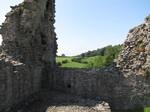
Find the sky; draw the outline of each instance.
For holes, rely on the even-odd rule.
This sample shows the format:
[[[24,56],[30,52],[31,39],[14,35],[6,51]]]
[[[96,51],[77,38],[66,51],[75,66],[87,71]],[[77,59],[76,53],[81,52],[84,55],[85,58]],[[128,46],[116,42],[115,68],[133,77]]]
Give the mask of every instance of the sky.
[[[124,40],[125,40],[130,29],[144,23],[144,18],[148,15],[150,14],[150,10],[149,3],[150,5],[150,0],[56,0],[56,12],[55,17],[56,23],[54,24],[56,29],[55,30],[58,40],[57,39],[58,47],[58,51],[57,55],[65,54],[67,56],[74,56],[90,50],[96,50],[96,49],[104,47],[108,45],[112,45],[123,44]],[[5,15],[6,13],[10,11],[9,7],[17,4],[22,2],[24,0],[0,0],[0,25],[3,21],[4,23]]]

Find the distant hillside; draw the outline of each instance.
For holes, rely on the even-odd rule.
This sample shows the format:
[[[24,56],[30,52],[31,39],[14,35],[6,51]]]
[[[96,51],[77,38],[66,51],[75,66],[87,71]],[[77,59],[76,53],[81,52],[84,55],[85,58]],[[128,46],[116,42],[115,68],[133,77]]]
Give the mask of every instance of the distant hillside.
[[[116,46],[109,45],[105,47],[101,48],[99,48],[96,50],[86,52],[76,56],[80,57],[84,57],[82,56],[88,57],[99,56],[103,56],[107,54],[108,52],[112,52],[112,51],[116,53],[119,53],[121,48],[122,48],[122,45],[118,44],[120,45],[114,45]],[[113,52],[113,54],[114,54],[114,53]]]
[[[117,58],[121,48],[122,48],[122,45],[116,45],[114,46],[110,45],[108,46],[107,46],[103,48],[91,51],[89,51],[85,53],[83,53],[75,57],[64,57],[66,56],[58,57],[56,58],[57,66],[62,67],[66,67],[81,68],[85,68],[102,67],[109,66],[114,60],[115,59]]]

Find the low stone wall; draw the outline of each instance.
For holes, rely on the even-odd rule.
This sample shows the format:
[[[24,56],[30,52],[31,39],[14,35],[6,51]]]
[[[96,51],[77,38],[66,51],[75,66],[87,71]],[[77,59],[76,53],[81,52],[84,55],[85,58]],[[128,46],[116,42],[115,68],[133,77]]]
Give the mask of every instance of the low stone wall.
[[[117,109],[121,110],[134,109],[141,108],[145,106],[149,106],[150,102],[150,96],[149,98],[150,92],[150,88],[149,90],[150,84],[150,78],[146,79],[145,79],[141,76],[133,76],[126,78],[114,67],[107,67],[105,68],[101,68],[85,69],[61,68],[55,69],[51,72],[47,78],[49,82],[48,87],[50,89],[75,94],[86,98],[90,98],[102,101],[107,101],[110,105],[111,109]]]

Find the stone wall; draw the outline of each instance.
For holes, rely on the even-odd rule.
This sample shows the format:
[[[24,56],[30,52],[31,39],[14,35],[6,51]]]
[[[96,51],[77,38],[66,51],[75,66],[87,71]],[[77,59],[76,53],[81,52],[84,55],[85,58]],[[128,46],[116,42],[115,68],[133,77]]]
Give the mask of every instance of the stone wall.
[[[49,88],[52,89],[60,91],[67,92],[85,97],[92,98],[100,100],[103,100],[109,103],[112,109],[118,109],[122,110],[142,108],[148,106],[150,106],[150,74],[150,23],[149,25],[150,16],[146,16],[145,23],[134,28],[130,30],[126,40],[125,41],[123,45],[123,47],[119,56],[111,66],[104,68],[82,69],[55,69],[50,73],[48,78],[47,78],[49,82]]]
[[[149,75],[150,71],[150,25],[149,18],[150,20],[150,15],[145,18],[145,23],[138,26],[130,30],[126,40],[125,40],[124,44],[120,53],[120,55],[116,61],[115,61],[117,64],[117,66],[122,73],[123,73],[125,77],[127,77],[133,74],[139,75],[142,74],[145,78]]]
[[[83,69],[72,69],[74,68],[55,69],[50,73],[48,78],[47,79],[49,80],[48,87],[51,90],[55,90],[63,92],[65,92],[78,95],[86,98],[90,98],[102,101],[104,101],[108,102],[111,108],[111,109],[115,109],[124,110],[141,108],[146,106],[150,106],[150,96],[149,98],[150,92],[149,87],[150,83],[150,81],[149,83],[150,78],[145,79],[141,76],[129,76],[128,78],[124,77],[122,73],[112,67],[105,67],[107,68],[103,68]]]
[[[2,43],[3,51],[0,55],[0,112],[8,111],[11,107],[15,106],[40,89],[45,76],[45,72],[47,72],[47,68],[53,68],[55,65],[55,59],[57,47],[56,40],[56,35],[54,31],[54,27],[53,25],[55,21],[54,18],[55,11],[54,0],[23,0],[25,1],[17,6],[11,6],[12,10],[8,13],[7,13],[5,22],[1,25],[0,34],[2,35],[3,41]]]

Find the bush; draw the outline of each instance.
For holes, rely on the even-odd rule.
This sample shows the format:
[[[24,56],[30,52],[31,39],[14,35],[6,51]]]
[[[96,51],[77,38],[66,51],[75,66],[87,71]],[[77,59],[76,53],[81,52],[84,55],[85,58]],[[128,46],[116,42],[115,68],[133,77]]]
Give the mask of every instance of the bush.
[[[70,61],[75,62],[81,63],[81,60],[83,59],[79,58],[74,58]]]
[[[83,61],[80,63],[87,64],[89,63],[85,61]]]
[[[56,65],[58,67],[62,66],[61,62],[57,62]]]
[[[63,59],[62,64],[68,63],[68,60],[64,60]]]

